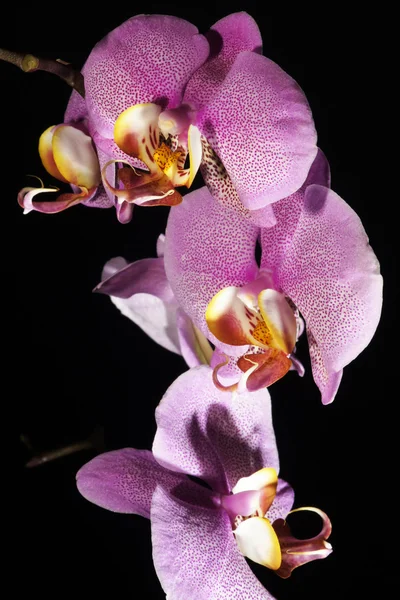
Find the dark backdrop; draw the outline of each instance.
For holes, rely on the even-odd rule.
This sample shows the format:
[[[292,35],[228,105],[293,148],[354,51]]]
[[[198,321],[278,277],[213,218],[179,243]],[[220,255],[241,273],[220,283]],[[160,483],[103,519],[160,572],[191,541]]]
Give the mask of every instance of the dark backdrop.
[[[13,526],[17,565],[22,575],[15,581],[18,591],[56,598],[68,593],[120,597],[165,598],[152,566],[149,522],[140,517],[113,514],[89,504],[77,492],[74,481],[76,470],[96,453],[88,450],[31,470],[23,466],[32,455],[86,438],[101,425],[107,450],[123,447],[150,448],[155,431],[154,410],[166,389],[186,367],[183,359],[161,348],[118,312],[107,297],[90,293],[100,278],[102,265],[117,254],[133,260],[155,255],[155,241],[165,227],[168,209],[137,209],[130,225],[118,224],[114,210],[94,210],[79,206],[53,217],[34,213],[24,216],[16,203],[17,190],[30,183],[25,174],[41,175],[50,184],[37,153],[37,138],[49,126],[62,121],[70,90],[61,80],[44,73],[26,75],[10,65],[0,64],[3,145],[2,178],[3,239],[8,242],[3,257],[8,283],[4,296],[12,304],[3,315],[6,332],[11,333],[6,374],[11,376],[3,403],[14,412],[5,418],[4,429],[12,423],[13,442],[6,461],[17,458],[18,488],[11,505],[18,508]],[[394,269],[393,249],[385,236],[382,200],[368,197],[368,177],[360,157],[368,146],[371,107],[366,90],[369,81],[362,59],[367,41],[355,20],[327,24],[326,16],[315,22],[267,14],[247,8],[261,27],[265,53],[299,82],[312,106],[321,146],[332,166],[332,186],[360,215],[386,278],[384,316],[371,344],[354,363],[346,368],[335,404],[323,408],[309,369],[302,381],[292,373],[271,388],[274,421],[281,460],[281,475],[291,483],[296,493],[296,505],[315,505],[326,511],[332,519],[334,552],[327,560],[314,562],[294,572],[286,582],[261,568],[254,569],[261,580],[279,599],[359,598],[363,582],[381,589],[377,597],[392,597],[389,539],[396,506],[386,470],[395,426],[389,411],[395,392],[383,390],[388,377],[397,369],[396,357],[384,344],[384,335],[394,323],[394,286],[389,278]],[[125,7],[114,4],[91,13],[66,4],[48,11],[35,4],[25,9],[13,8],[1,22],[0,46],[62,59],[81,67],[92,46],[107,32],[139,12],[174,14],[192,20],[203,33],[227,11],[203,4],[178,7],[170,4]],[[307,344],[300,343],[300,356],[309,368]],[[11,214],[17,223],[13,235],[9,226]]]

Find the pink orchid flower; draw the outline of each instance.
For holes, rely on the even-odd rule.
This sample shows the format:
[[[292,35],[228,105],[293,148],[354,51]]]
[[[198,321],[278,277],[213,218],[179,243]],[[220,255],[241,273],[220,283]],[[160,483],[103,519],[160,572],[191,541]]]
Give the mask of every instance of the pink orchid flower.
[[[276,226],[262,229],[215,202],[205,187],[186,196],[185,203],[170,212],[166,233],[165,267],[168,280],[178,303],[201,332],[216,346],[214,379],[217,385],[239,386],[253,391],[269,385],[284,375],[297,361],[295,355],[296,340],[301,331],[300,313],[305,320],[314,379],[321,392],[324,405],[334,400],[344,369],[370,342],[379,321],[382,302],[382,278],[379,273],[379,264],[370,246],[364,229],[357,215],[339,196],[329,189],[329,167],[323,154],[319,153],[304,185],[298,192],[275,205]],[[256,246],[259,241],[262,253],[260,266],[256,260]]]
[[[167,391],[156,411],[157,430],[152,452],[128,448],[103,454],[90,461],[77,474],[78,489],[85,498],[102,507],[116,512],[138,514],[151,519],[154,566],[167,597],[189,600],[244,600],[265,600],[273,598],[252,573],[243,556],[274,570],[281,577],[288,577],[293,569],[310,561],[327,557],[333,551],[327,540],[331,531],[329,519],[321,510],[311,508],[295,509],[316,511],[324,522],[320,534],[309,540],[298,540],[293,537],[285,520],[293,505],[293,491],[287,483],[277,478],[279,463],[272,422],[270,396],[266,389],[233,398],[217,389],[212,383],[212,370],[205,365],[190,370],[178,378]],[[202,479],[207,488],[189,479],[187,474]]]
[[[157,258],[144,259],[128,264],[123,257],[116,257],[107,262],[103,269],[102,280],[93,291],[109,295],[112,301],[122,314],[139,326],[146,334],[163,347],[175,353],[182,355],[188,366],[192,367],[204,364],[210,364],[212,353],[212,348],[203,334],[197,329],[177,303],[167,279],[164,264],[164,253],[165,235],[160,235],[157,242]]]
[[[199,168],[215,198],[249,218],[263,225],[274,221],[270,204],[296,191],[303,183],[317,152],[315,127],[307,100],[296,82],[273,62],[261,55],[262,40],[256,22],[244,12],[229,15],[216,23],[206,35],[201,35],[195,26],[180,18],[160,15],[139,15],[128,20],[111,32],[93,48],[82,70],[85,84],[85,99],[73,91],[65,116],[65,123],[84,121],[99,153],[103,153],[102,178],[111,203],[116,203],[118,217],[123,223],[130,220],[134,204],[147,205],[174,205],[182,202],[177,186],[190,187]],[[189,156],[189,166],[184,165]]]

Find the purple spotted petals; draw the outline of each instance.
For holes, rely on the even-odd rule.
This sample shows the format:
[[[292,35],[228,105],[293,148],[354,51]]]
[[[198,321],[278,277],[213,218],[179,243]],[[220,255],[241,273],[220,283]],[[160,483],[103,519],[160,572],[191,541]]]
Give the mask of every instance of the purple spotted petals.
[[[98,151],[102,180],[110,205],[115,204],[119,220],[125,224],[131,219],[134,204],[147,206],[180,204],[182,198],[177,188],[190,187],[199,168],[214,198],[257,224],[265,226],[275,222],[271,204],[294,193],[304,182],[316,153],[316,134],[309,106],[301,89],[280,67],[261,54],[262,42],[258,26],[246,12],[232,14],[219,21],[203,36],[195,26],[180,18],[160,15],[139,15],[128,20],[111,32],[93,48],[82,70],[85,84],[85,100],[73,91],[65,116],[65,123],[83,123]]]
[[[177,379],[167,391],[156,411],[157,429],[152,452],[126,449],[99,455],[77,473],[77,488],[86,499],[112,511],[139,514],[151,518],[154,564],[162,586],[168,597],[202,600],[241,600],[245,597],[251,600],[272,598],[252,573],[242,555],[275,571],[286,578],[296,566],[330,555],[331,547],[327,540],[331,529],[328,517],[316,509],[324,524],[321,534],[309,540],[297,540],[292,537],[285,520],[293,505],[293,492],[288,484],[277,478],[279,464],[271,418],[270,398],[267,389],[233,398],[217,390],[212,382],[212,370],[206,366],[193,368]],[[188,479],[186,475],[196,476],[209,485],[204,487]]]
[[[305,321],[314,378],[321,392],[324,404],[333,401],[340,382],[343,368],[363,350],[371,339],[379,321],[382,301],[382,282],[378,263],[359,218],[345,202],[329,188],[329,167],[321,152],[314,163],[305,185],[298,192],[274,205],[276,226],[260,229],[237,214],[230,212],[215,203],[205,187],[186,196],[185,203],[170,213],[166,234],[165,265],[168,280],[178,303],[193,322],[218,349],[213,363],[217,386],[219,376],[231,385],[241,377],[242,387],[253,390],[269,385],[288,372],[290,361],[299,372],[303,369],[294,355],[296,340],[302,327],[299,310]],[[255,251],[257,238],[261,241],[262,255],[260,267],[256,264]]]

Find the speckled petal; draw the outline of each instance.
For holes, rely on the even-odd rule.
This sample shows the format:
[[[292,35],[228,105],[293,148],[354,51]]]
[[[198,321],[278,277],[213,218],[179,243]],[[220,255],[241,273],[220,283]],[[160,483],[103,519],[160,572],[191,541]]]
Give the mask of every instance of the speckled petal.
[[[64,116],[64,122],[68,124],[73,124],[77,122],[85,120],[88,116],[88,112],[86,103],[84,98],[75,90],[73,90],[68,103]]]
[[[379,321],[382,302],[382,278],[379,273],[379,264],[369,244],[368,239],[359,217],[339,196],[329,189],[319,185],[311,185],[306,190],[303,207],[289,248],[279,269],[279,284],[284,293],[288,295],[303,315],[310,341],[310,348],[314,377],[323,395],[324,404],[331,402],[340,380],[342,368],[354,359],[370,342]],[[332,393],[326,394],[326,385]]]
[[[181,475],[167,471],[158,464],[149,451],[126,448],[105,453],[94,458],[80,469],[77,474],[77,486],[80,493],[89,501],[113,512],[137,514],[149,518],[152,495],[158,484],[163,484],[170,492],[182,484],[186,484],[186,478]]]
[[[139,103],[155,102],[164,108],[175,108],[181,103],[184,87],[195,70],[201,66],[208,56],[209,48],[207,40],[199,34],[196,27],[184,20],[173,16],[153,15],[139,15],[128,20],[111,32],[94,47],[83,69],[88,110],[98,133],[107,138],[112,138],[114,124],[119,114],[129,107]]]
[[[271,60],[255,53],[246,51],[239,54],[224,80],[208,104],[199,112],[196,124],[224,165],[244,206],[249,209],[254,210],[291,195],[302,186],[317,153],[315,129],[310,109],[303,93],[295,81]]]
[[[263,250],[261,260],[261,267],[272,273],[272,280],[276,279],[281,264],[292,243],[292,239],[300,217],[304,201],[304,196],[306,188],[312,184],[318,184],[326,187],[330,187],[330,169],[329,164],[323,152],[318,148],[318,153],[311,168],[304,185],[297,192],[273,205],[274,213],[277,221],[274,227],[262,229],[261,234],[261,244]],[[279,286],[277,281],[275,281],[275,286],[279,291]]]
[[[213,489],[221,493],[229,493],[240,478],[251,474],[264,467],[273,467],[278,471],[279,465],[274,433],[272,423],[270,397],[266,390],[250,394],[245,393],[237,395],[219,391],[212,382],[212,369],[206,366],[200,366],[190,370],[179,377],[167,391],[156,411],[157,430],[153,446],[153,452],[157,461],[167,468],[199,477],[208,482]]]
[[[152,536],[154,565],[162,586],[168,598],[175,600],[262,600],[274,600],[253,574],[239,550],[233,535],[229,517],[223,510],[194,507],[189,504],[178,501],[160,487],[153,494],[151,510]]]
[[[255,255],[255,249],[259,228],[245,221],[236,213],[225,208],[213,199],[205,186],[204,187],[185,196],[184,202],[170,211],[166,232],[165,265],[168,280],[179,304],[195,324],[217,347],[231,355],[239,356],[243,351],[243,347],[234,348],[220,343],[208,330],[205,319],[206,308],[213,296],[226,286],[241,286],[256,278],[258,271]]]
[[[244,12],[232,13],[215,23],[205,35],[210,45],[210,55],[206,62],[193,74],[185,90],[184,101],[189,103],[198,109],[207,104],[223,82],[238,55],[244,51],[252,51],[261,52],[262,40],[258,26],[252,17]]]
[[[110,295],[112,301],[122,314],[139,326],[146,334],[163,347],[181,355],[177,324],[177,305],[165,277],[162,258],[152,259],[146,259],[130,264],[121,257],[117,257],[107,262],[103,270],[103,280],[94,290]]]

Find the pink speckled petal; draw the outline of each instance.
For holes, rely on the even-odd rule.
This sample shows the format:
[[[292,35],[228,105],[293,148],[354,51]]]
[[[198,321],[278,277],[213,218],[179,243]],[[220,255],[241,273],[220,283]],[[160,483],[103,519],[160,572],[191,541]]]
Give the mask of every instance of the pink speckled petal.
[[[289,296],[303,315],[310,341],[310,350],[314,377],[323,396],[324,403],[331,403],[340,381],[341,369],[352,361],[369,343],[379,322],[382,303],[382,278],[379,273],[379,262],[368,243],[368,239],[359,217],[336,193],[320,185],[311,185],[306,190],[303,208],[291,244],[279,269],[279,282],[283,292]],[[327,385],[331,393],[326,390]]]
[[[163,258],[145,259],[129,264],[121,257],[116,257],[107,262],[103,270],[102,276],[103,281],[93,290],[110,295],[112,301],[122,314],[139,326],[146,334],[163,347],[177,354],[181,354],[177,323],[177,306],[165,276],[163,265]]]
[[[131,106],[140,103],[155,102],[164,108],[176,108],[181,102],[184,88],[192,74],[201,66],[208,56],[209,50],[208,42],[198,31],[196,27],[184,20],[173,16],[153,15],[139,15],[128,20],[111,32],[97,44],[89,56],[83,70],[85,80],[86,100],[90,117],[94,121],[97,132],[107,138],[112,138],[114,124],[119,114]]]
[[[278,472],[279,462],[272,423],[270,397],[266,390],[250,394],[244,393],[233,397],[230,393],[218,391],[212,380],[212,369],[206,366],[200,366],[190,370],[179,377],[168,389],[156,411],[157,430],[153,446],[153,452],[157,461],[164,467],[199,477],[208,482],[213,489],[221,493],[229,493],[240,478],[251,474],[264,467],[274,467]]]
[[[88,207],[99,208],[109,208],[113,206],[113,202],[109,198],[103,186],[101,184],[96,192],[94,196],[81,202],[84,205]]]
[[[175,600],[252,600],[273,600],[273,598],[261,584],[252,572],[240,552],[234,538],[228,514],[220,509],[211,509],[196,507],[173,498],[159,486],[152,497],[151,516],[154,565],[162,586],[168,598]]]
[[[240,214],[243,218],[260,227],[271,227],[275,225],[276,221],[272,205],[267,205],[260,209],[252,210],[245,208],[240,199],[234,185],[221,161],[215,153],[206,139],[201,135],[202,151],[202,160],[200,170],[205,183],[213,197],[225,207],[235,211]]]
[[[254,210],[286,197],[298,190],[304,182],[317,153],[315,129],[310,109],[304,94],[295,81],[270,59],[252,52],[242,52],[238,56],[225,79],[208,104],[199,112],[196,124],[224,165],[244,206],[249,209]]]
[[[88,112],[86,103],[84,98],[75,90],[73,90],[68,103],[65,113],[64,118],[64,122],[68,124],[73,124],[80,121],[86,120],[88,117]]]
[[[244,12],[232,13],[215,23],[205,35],[210,45],[210,55],[207,61],[193,74],[185,90],[184,101],[190,103],[198,109],[206,105],[224,80],[238,55],[244,51],[252,51],[261,52],[262,40],[258,26],[252,17]]]
[[[312,184],[318,184],[326,187],[330,187],[330,169],[329,164],[323,152],[318,148],[318,153],[311,168],[304,185],[296,192],[290,196],[274,204],[273,208],[277,222],[274,227],[262,229],[261,234],[261,244],[263,250],[261,260],[261,269],[266,269],[271,275],[273,280],[277,278],[277,273],[286,254],[290,249],[292,243],[292,239],[298,223],[304,202],[304,196],[306,188]],[[279,291],[279,286],[277,281],[275,281],[275,286]],[[268,287],[274,287],[273,284]]]
[[[149,451],[126,448],[101,454],[90,461],[77,472],[77,486],[80,493],[89,501],[113,512],[137,514],[149,518],[152,495],[158,484],[162,484],[170,491],[186,482],[186,478],[181,475],[167,471],[158,464]]]
[[[196,325],[212,343],[230,355],[240,356],[243,351],[243,347],[234,348],[220,343],[208,330],[205,318],[206,307],[214,295],[226,286],[241,286],[256,278],[258,271],[255,255],[255,249],[259,229],[242,218],[236,213],[225,208],[215,201],[207,189],[204,187],[185,196],[184,202],[170,211],[166,233],[165,256],[165,266],[168,279],[178,303]]]

